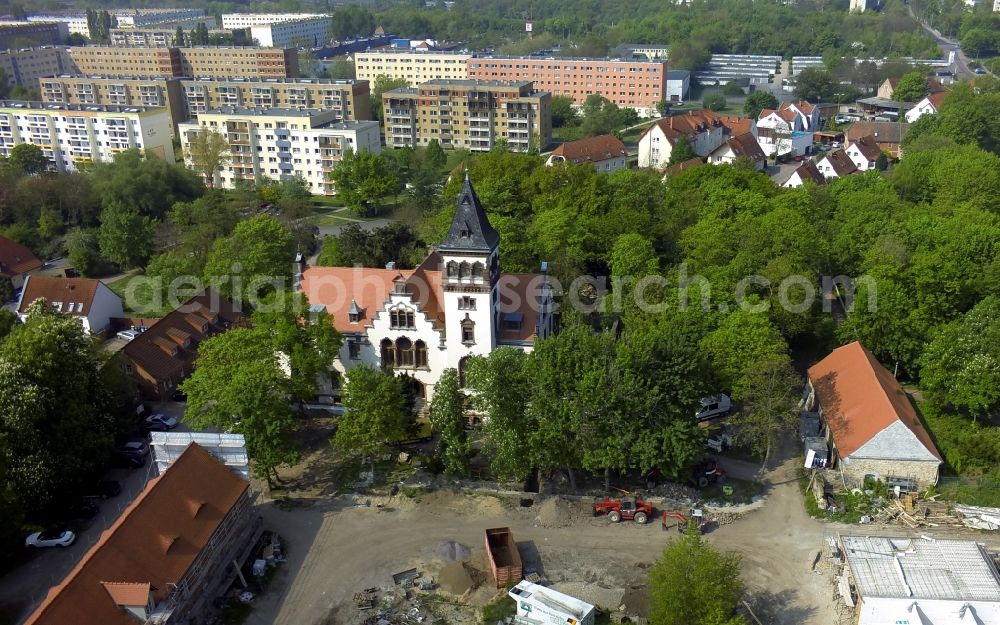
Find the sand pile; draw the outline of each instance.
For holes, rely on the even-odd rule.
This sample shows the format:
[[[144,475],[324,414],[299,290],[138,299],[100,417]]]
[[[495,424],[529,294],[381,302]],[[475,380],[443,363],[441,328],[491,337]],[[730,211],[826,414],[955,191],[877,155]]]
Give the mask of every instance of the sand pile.
[[[457,595],[463,595],[470,591],[475,589],[482,585],[486,577],[485,573],[472,567],[466,562],[455,561],[446,565],[438,572],[437,581],[444,591]]]
[[[468,559],[471,555],[471,549],[464,545],[453,540],[445,540],[438,543],[434,550],[436,556],[441,559],[449,562],[456,561],[463,561]]]
[[[564,527],[572,523],[575,512],[571,503],[560,497],[550,497],[536,507],[537,513],[534,521],[539,525],[545,527]]]
[[[476,516],[493,518],[502,516],[507,512],[507,507],[501,499],[491,496],[478,496],[474,501],[470,507],[470,512]]]

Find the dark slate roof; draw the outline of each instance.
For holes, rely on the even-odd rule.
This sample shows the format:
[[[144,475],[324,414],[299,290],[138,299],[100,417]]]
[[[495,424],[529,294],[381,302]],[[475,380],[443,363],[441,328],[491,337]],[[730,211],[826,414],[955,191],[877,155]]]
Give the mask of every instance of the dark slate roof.
[[[490,224],[484,210],[467,174],[458,201],[458,206],[447,235],[440,245],[438,249],[442,251],[458,251],[489,252],[498,246],[500,237]]]

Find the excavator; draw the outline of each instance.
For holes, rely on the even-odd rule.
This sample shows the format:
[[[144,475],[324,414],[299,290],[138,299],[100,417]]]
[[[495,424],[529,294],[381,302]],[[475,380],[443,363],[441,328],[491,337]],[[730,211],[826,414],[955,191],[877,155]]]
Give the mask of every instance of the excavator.
[[[661,517],[662,529],[665,531],[675,526],[679,532],[684,533],[690,522],[697,522],[699,527],[703,532],[708,524],[708,521],[704,514],[703,510],[699,508],[692,508],[690,521],[686,516],[679,512],[675,511],[663,511]],[[676,526],[668,521],[668,519],[676,519]]]

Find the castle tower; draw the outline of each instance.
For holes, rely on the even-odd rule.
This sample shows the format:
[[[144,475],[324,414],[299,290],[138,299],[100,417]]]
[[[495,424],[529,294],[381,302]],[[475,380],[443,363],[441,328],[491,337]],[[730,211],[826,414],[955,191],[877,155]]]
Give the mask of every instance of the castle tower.
[[[499,255],[499,234],[491,225],[466,173],[456,212],[447,235],[437,248],[441,258],[441,274],[448,354],[448,367],[459,367],[463,358],[474,355],[488,355],[496,347],[497,341],[500,266]]]

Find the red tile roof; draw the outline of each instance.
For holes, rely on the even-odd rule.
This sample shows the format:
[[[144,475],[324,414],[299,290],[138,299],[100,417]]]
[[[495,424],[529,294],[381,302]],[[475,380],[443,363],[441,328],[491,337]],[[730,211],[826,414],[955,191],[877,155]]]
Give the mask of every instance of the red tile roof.
[[[552,156],[561,156],[567,161],[578,164],[583,163],[592,163],[627,156],[627,151],[623,142],[613,135],[607,134],[569,142],[562,144],[552,151]]]
[[[824,185],[826,181],[825,177],[820,173],[814,162],[810,160],[805,160],[792,174],[798,174],[800,180],[804,183],[808,181],[818,185]]]
[[[130,583],[102,582],[102,584],[117,606],[144,606],[149,603],[151,587],[149,583]]]
[[[17,311],[24,314],[30,305],[36,300],[42,298],[54,305],[58,304],[61,311],[77,315],[88,316],[97,290],[101,283],[98,279],[69,278],[36,275],[27,277]]]
[[[0,236],[0,275],[11,278],[41,268],[43,264],[27,247],[13,240]]]
[[[654,128],[659,127],[670,143],[683,135],[692,139],[700,133],[715,127],[722,126],[721,118],[712,111],[704,109],[696,111],[691,111],[683,115],[677,115],[658,119],[655,123],[644,130],[641,136],[644,136]]]
[[[856,139],[848,145],[854,145],[863,156],[869,161],[876,161],[882,153],[880,148],[873,135],[868,135]]]
[[[757,120],[762,120],[773,114],[774,114],[785,121],[793,125],[798,115],[795,111],[786,107],[777,110],[771,109],[763,109],[759,115]]]
[[[837,176],[844,176],[852,174],[858,171],[857,167],[842,148],[828,153],[821,161],[827,161]]]
[[[838,348],[825,358],[809,369],[808,374],[830,429],[831,435],[841,456],[849,456],[886,428],[901,421],[933,456],[942,459],[929,435],[921,423],[911,402],[896,379],[874,357],[859,341]]]
[[[728,128],[731,134],[735,136],[750,132],[752,131],[754,120],[749,118],[730,116],[725,116],[720,118],[721,123],[727,128]]]
[[[705,164],[701,158],[697,157],[692,158],[675,165],[668,167],[663,172],[668,175],[672,175],[691,168],[700,166]]]
[[[197,444],[191,444],[163,474],[150,480],[145,488],[104,533],[60,584],[51,589],[42,603],[27,620],[25,625],[135,625],[135,619],[119,606],[122,599],[131,601],[139,598],[139,585],[148,585],[157,603],[167,598],[172,586],[180,582],[224,518],[248,488],[249,484],[232,472]],[[107,582],[116,583],[109,590]],[[116,584],[128,584],[126,589]]]
[[[948,94],[948,91],[940,91],[936,92],[933,92],[926,97],[934,107],[936,111],[940,111],[943,102]]]
[[[180,380],[181,374],[196,358],[198,345],[205,339],[245,320],[241,312],[234,310],[234,305],[211,288],[207,288],[151,325],[123,348],[121,354],[135,365],[140,367],[158,380]],[[185,339],[190,339],[189,343],[185,345]]]
[[[725,143],[736,158],[742,157],[750,159],[755,162],[766,160],[766,156],[760,147],[758,141],[752,134],[748,132],[731,138]]]

